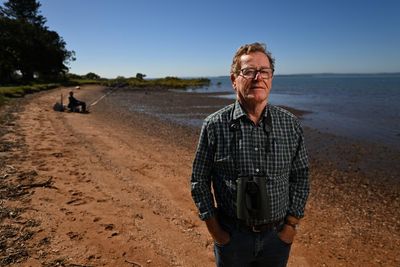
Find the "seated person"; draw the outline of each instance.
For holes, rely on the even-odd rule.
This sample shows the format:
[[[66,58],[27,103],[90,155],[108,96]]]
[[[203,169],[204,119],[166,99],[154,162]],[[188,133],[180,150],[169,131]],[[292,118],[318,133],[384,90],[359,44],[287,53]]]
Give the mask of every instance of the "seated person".
[[[78,107],[81,107],[81,112],[86,112],[86,103],[82,101],[77,100],[73,95],[73,94],[72,90],[69,94],[69,101],[68,108],[72,111],[76,111]]]

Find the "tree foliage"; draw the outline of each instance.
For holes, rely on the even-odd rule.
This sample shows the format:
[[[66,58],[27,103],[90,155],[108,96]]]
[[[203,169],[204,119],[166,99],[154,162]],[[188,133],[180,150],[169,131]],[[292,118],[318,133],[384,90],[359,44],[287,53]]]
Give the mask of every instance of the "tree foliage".
[[[100,76],[95,73],[91,72],[88,73],[84,76],[86,79],[97,80],[101,78]]]
[[[66,73],[68,69],[66,65],[69,61],[74,60],[74,51],[67,51],[65,41],[59,36],[57,32],[49,30],[45,25],[46,20],[39,12],[40,3],[35,0],[8,0],[0,10],[0,49],[0,83],[6,84],[15,81],[19,73],[22,77],[23,81],[31,81],[35,79],[45,80],[54,79],[59,77]]]
[[[39,9],[41,4],[35,0],[10,0],[4,3],[4,7],[0,7],[0,13],[4,16],[8,18],[42,27],[44,27],[46,20],[42,15],[39,15]]]
[[[136,75],[136,79],[141,80],[145,79],[143,78],[146,77],[146,75],[141,73],[137,73]]]

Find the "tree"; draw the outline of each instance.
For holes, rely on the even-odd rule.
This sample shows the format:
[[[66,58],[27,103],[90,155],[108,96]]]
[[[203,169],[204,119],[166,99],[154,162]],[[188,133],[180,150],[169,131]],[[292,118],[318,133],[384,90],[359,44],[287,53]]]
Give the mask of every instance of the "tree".
[[[114,79],[116,80],[121,81],[126,81],[126,78],[123,76],[118,76]]]
[[[46,20],[42,15],[39,15],[39,9],[41,4],[35,0],[10,0],[4,3],[4,7],[0,7],[0,13],[4,16],[8,18],[13,19],[24,22],[42,27],[44,27]]]
[[[146,78],[146,75],[141,73],[137,73],[136,75],[136,79],[143,80],[144,78],[145,76]]]
[[[40,38],[37,40],[41,49],[37,56],[36,72],[37,72],[40,78],[49,79],[55,78],[61,74],[65,74],[68,70],[67,63],[75,59],[75,54],[73,51],[69,51],[65,49],[66,44],[64,40],[54,31],[44,30],[39,34]]]
[[[18,25],[13,21],[4,17],[0,17],[0,44],[1,42],[0,51],[0,82],[7,83],[13,80],[13,74],[17,68],[17,62],[16,58],[18,57],[18,52],[16,48],[16,41],[17,41],[14,37],[17,31]]]
[[[71,73],[67,73],[66,76],[68,79],[82,79],[83,77],[77,74]]]
[[[86,74],[85,77],[86,79],[90,79],[95,80],[102,78],[100,76],[92,72],[90,72]]]
[[[44,80],[57,78],[65,74],[68,69],[66,65],[71,61],[75,60],[75,52],[66,50],[66,43],[55,31],[51,31],[44,25],[46,20],[39,12],[40,3],[35,0],[10,0],[4,3],[4,7],[0,7],[0,45],[0,83],[7,83],[12,81],[15,73],[21,73],[23,81],[30,81],[37,78]]]

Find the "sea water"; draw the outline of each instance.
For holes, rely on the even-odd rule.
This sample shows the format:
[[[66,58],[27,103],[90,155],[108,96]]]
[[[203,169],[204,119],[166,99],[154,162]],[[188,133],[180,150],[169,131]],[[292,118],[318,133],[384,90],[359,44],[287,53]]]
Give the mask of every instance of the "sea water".
[[[310,111],[302,120],[303,125],[318,129],[318,130],[352,138],[366,140],[400,148],[400,73],[396,74],[349,74],[287,75],[275,75],[269,101],[273,104],[287,106],[302,110]],[[235,98],[229,77],[212,77],[210,86],[187,90],[192,92],[205,93],[221,93],[220,97]]]

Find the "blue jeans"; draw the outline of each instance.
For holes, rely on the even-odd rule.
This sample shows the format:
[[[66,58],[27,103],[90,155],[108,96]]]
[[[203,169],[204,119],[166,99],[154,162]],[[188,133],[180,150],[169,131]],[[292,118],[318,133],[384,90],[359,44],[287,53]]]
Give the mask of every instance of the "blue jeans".
[[[224,246],[214,243],[214,250],[216,261],[216,265],[219,267],[247,267],[245,266],[254,267],[264,267],[268,266],[275,267],[283,267],[287,265],[291,244],[284,243],[278,236],[279,228],[275,228],[270,230],[258,233],[254,233],[235,224],[225,222],[220,220],[221,225],[230,235],[230,242]]]

